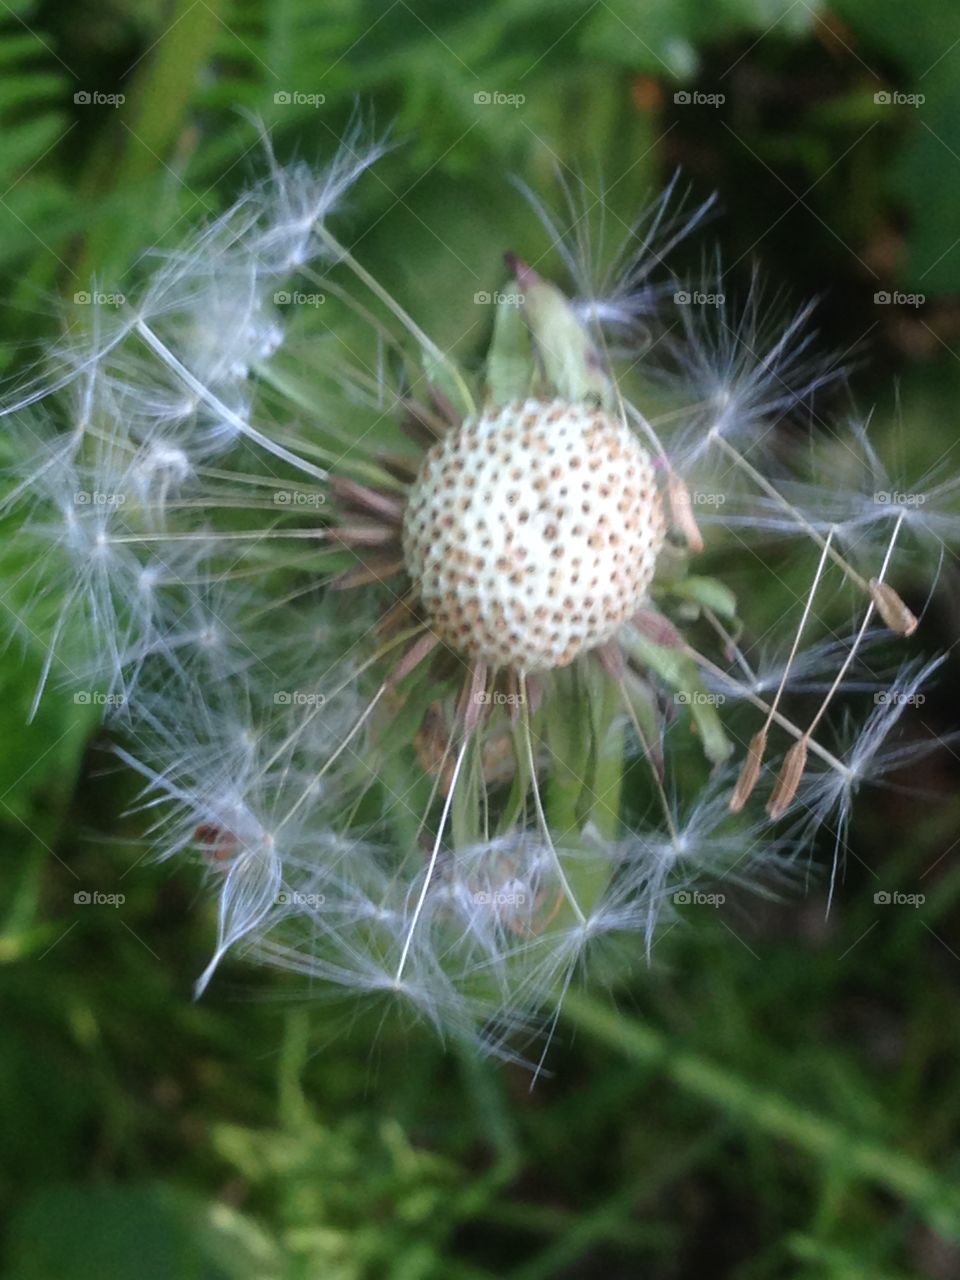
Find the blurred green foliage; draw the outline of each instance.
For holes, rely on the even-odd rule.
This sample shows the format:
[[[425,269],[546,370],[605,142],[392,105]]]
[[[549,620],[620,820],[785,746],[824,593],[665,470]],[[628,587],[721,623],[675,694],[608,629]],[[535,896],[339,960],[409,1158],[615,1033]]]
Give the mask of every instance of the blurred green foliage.
[[[144,862],[137,820],[122,815],[133,791],[96,739],[95,715],[56,684],[27,723],[44,645],[19,620],[33,583],[10,528],[3,547],[0,600],[17,638],[0,665],[0,826],[4,839],[0,987],[6,1032],[0,1052],[0,1197],[9,1212],[1,1263],[7,1280],[258,1278],[702,1277],[906,1280],[960,1275],[956,995],[958,971],[957,757],[946,751],[916,779],[938,802],[889,792],[869,799],[830,916],[815,876],[805,901],[735,902],[731,913],[670,936],[613,1007],[578,994],[558,1030],[546,1077],[482,1062],[351,1005],[309,1003],[279,980],[233,964],[199,1006],[189,992],[209,949],[214,920],[192,874]],[[515,173],[542,189],[575,168],[625,222],[678,164],[701,198],[716,186],[723,208],[713,229],[743,281],[754,259],[798,296],[821,292],[824,335],[842,351],[870,349],[854,384],[884,405],[878,430],[919,466],[956,444],[960,173],[960,16],[950,0],[840,0],[831,8],[782,0],[612,0],[589,6],[568,0],[229,0],[73,3],[12,0],[0,12],[0,267],[5,283],[0,329],[7,368],[28,362],[92,278],[122,288],[142,252],[219,209],[265,162],[251,115],[264,122],[281,154],[323,161],[359,105],[400,144],[349,212],[358,252],[429,328],[441,317],[469,354],[489,336],[469,298],[501,283],[504,248],[533,256],[550,248],[507,179]],[[931,611],[931,646],[953,643],[958,614],[947,590]],[[876,889],[915,891],[923,874],[924,912],[878,910]],[[873,309],[873,292],[894,287],[926,294],[927,307]],[[932,733],[950,728],[955,673],[926,717]],[[690,87],[726,96],[722,109],[676,104],[674,93]],[[75,904],[75,893],[124,893],[122,907]],[[891,409],[891,367],[902,377],[903,423]],[[875,100],[892,92],[925,95],[921,107]],[[520,107],[476,101],[491,91],[525,98]],[[282,100],[295,93],[325,97],[320,107]],[[124,94],[119,107],[74,96]]]

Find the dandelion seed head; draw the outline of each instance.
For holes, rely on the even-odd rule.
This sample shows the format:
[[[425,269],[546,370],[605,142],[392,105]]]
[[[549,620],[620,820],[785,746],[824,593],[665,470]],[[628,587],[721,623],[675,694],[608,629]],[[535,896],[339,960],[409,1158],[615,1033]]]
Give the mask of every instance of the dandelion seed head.
[[[958,531],[953,476],[933,474],[901,501],[866,434],[854,430],[850,484],[786,451],[774,466],[775,424],[814,397],[835,374],[813,355],[807,310],[764,314],[756,285],[744,305],[675,306],[661,342],[646,347],[674,282],[656,275],[664,254],[703,219],[705,204],[684,215],[667,192],[610,252],[578,216],[567,231],[538,197],[532,199],[577,289],[573,299],[511,254],[519,306],[499,307],[487,364],[462,369],[336,239],[332,226],[354,183],[383,150],[354,130],[327,169],[279,164],[268,146],[269,176],[172,252],[153,257],[139,293],[117,316],[92,314],[89,332],[70,332],[11,399],[18,460],[12,501],[30,503],[25,530],[39,548],[28,596],[49,615],[41,689],[56,670],[68,631],[82,630],[91,649],[70,673],[122,693],[118,757],[144,780],[137,808],[158,857],[199,861],[217,906],[217,938],[199,992],[230,952],[251,956],[318,986],[396,1002],[425,1024],[508,1056],[544,1011],[549,1026],[570,983],[601,961],[605,980],[646,962],[692,887],[728,883],[760,890],[792,882],[819,825],[844,834],[856,790],[917,757],[919,748],[889,736],[933,668],[917,659],[890,679],[878,639],[903,641],[917,622],[890,585],[901,534],[918,552]],[[378,354],[377,369],[344,365],[340,333],[309,346],[286,341],[294,313],[273,299],[316,261]],[[791,588],[800,567],[807,585],[778,617],[763,619],[764,572]],[[771,563],[769,534],[804,538],[812,556]],[[649,382],[666,375],[678,407],[658,418]],[[868,703],[844,746],[835,711],[859,699]],[[421,453],[384,444],[388,413]],[[710,766],[709,781],[675,765],[692,747]],[[732,591],[734,561],[750,565],[741,600]],[[578,214],[592,199],[567,185],[567,204]],[[640,372],[637,380],[620,376],[622,355]],[[315,319],[299,309],[298,338]]]
[[[664,536],[664,520],[650,460],[631,432],[602,410],[555,401],[526,400],[464,422],[429,451],[408,503],[404,532],[405,562],[437,632],[452,646],[492,664],[527,671],[568,665],[581,651],[602,645],[638,609],[646,594]]]

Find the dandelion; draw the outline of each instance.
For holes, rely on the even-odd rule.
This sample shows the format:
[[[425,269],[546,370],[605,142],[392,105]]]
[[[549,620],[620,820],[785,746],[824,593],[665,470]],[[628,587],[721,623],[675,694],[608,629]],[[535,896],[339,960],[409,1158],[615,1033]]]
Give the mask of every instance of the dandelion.
[[[902,706],[935,669],[912,658],[889,687],[896,711],[870,709],[850,752],[834,741],[831,711],[885,687],[881,648],[906,642],[918,621],[889,581],[912,516],[903,513],[858,547],[856,534],[881,529],[855,501],[844,512],[812,481],[777,474],[763,440],[783,417],[802,413],[834,374],[812,358],[806,314],[764,318],[758,287],[740,312],[721,307],[711,334],[694,308],[677,324],[664,254],[702,221],[661,201],[631,228],[632,249],[586,243],[531,197],[573,280],[571,297],[514,254],[482,370],[463,368],[366,269],[334,231],[345,196],[384,149],[352,133],[324,173],[270,161],[270,176],[153,270],[119,316],[52,349],[48,369],[13,395],[6,414],[20,423],[22,466],[8,501],[33,504],[25,527],[38,544],[36,598],[61,602],[40,686],[63,680],[62,646],[81,637],[89,670],[122,697],[119,756],[145,783],[140,803],[159,854],[196,859],[219,902],[217,947],[197,986],[203,991],[226,953],[240,951],[326,987],[400,1000],[439,1031],[512,1055],[555,1016],[565,990],[597,966],[645,960],[696,885],[787,886],[811,852],[811,829],[839,813],[837,858],[856,787],[910,753],[882,746]],[[789,534],[805,585],[769,634],[751,634],[752,590],[738,602],[727,573],[745,547],[776,581],[766,542]],[[282,300],[300,286],[328,299],[321,333]],[[640,318],[666,338],[650,345],[640,335]],[[656,383],[670,387],[669,407],[650,391]]]

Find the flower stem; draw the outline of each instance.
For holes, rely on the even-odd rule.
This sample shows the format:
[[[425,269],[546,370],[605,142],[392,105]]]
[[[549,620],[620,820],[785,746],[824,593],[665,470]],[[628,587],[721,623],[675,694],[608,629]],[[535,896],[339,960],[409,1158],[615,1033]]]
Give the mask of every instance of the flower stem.
[[[659,1069],[675,1086],[729,1117],[776,1140],[785,1140],[835,1171],[870,1182],[910,1203],[938,1233],[955,1240],[960,1239],[960,1191],[945,1178],[901,1151],[863,1137],[832,1118],[805,1109],[785,1097],[691,1052],[675,1047],[666,1034],[649,1024],[625,1019],[616,1010],[575,991],[568,992],[563,1012],[568,1022],[601,1043],[617,1049],[632,1061]]]

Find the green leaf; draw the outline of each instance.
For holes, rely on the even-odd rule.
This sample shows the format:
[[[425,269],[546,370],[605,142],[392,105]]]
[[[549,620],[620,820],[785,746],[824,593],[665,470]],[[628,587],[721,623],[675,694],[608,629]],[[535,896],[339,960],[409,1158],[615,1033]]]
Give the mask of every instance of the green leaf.
[[[692,657],[682,650],[658,644],[636,631],[629,630],[624,633],[623,642],[634,658],[640,662],[675,692],[678,706],[688,708],[699,731],[705,756],[713,763],[721,763],[728,759],[734,747],[727,737],[713,698],[706,690],[701,682],[698,669]]]
[[[736,620],[736,595],[718,579],[704,576],[690,575],[669,584],[669,591],[674,595],[693,602],[712,611],[722,617],[732,620]]]
[[[594,399],[607,404],[611,390],[609,381],[593,342],[562,292],[521,262],[517,268],[517,283],[523,297],[523,312],[528,324],[544,379],[552,393],[572,402]]]
[[[136,1277],[140,1280],[248,1280],[253,1274],[265,1280],[281,1280],[283,1273],[277,1248],[252,1222],[225,1204],[209,1202],[166,1186],[93,1189],[67,1188],[41,1191],[27,1205],[13,1225],[9,1280],[102,1280],[106,1277]]]
[[[534,373],[534,367],[529,332],[524,322],[520,308],[510,295],[520,293],[519,285],[512,281],[508,294],[497,302],[494,323],[494,331],[487,361],[487,379],[490,395],[495,404],[500,405],[525,397],[529,392]]]

